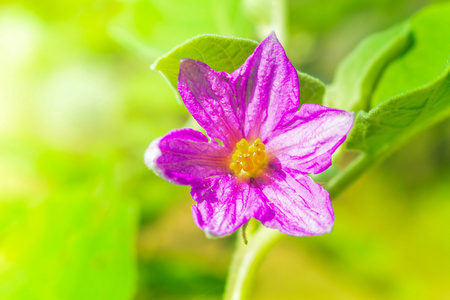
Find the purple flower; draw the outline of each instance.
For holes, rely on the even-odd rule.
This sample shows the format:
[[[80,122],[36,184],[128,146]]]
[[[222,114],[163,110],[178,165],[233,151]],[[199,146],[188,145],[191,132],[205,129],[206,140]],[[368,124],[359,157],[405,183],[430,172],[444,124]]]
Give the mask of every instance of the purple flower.
[[[313,104],[303,104],[299,110],[299,94],[298,75],[273,32],[255,50],[242,66],[232,73],[214,71],[202,62],[186,59],[181,60],[178,88],[184,103],[194,118],[205,130],[208,136],[192,129],[176,129],[151,143],[145,154],[145,162],[156,174],[173,183],[192,186],[191,194],[197,204],[192,206],[193,217],[196,224],[209,235],[220,236],[232,233],[251,218],[256,218],[265,226],[293,236],[302,236],[323,234],[331,231],[334,221],[334,214],[328,192],[319,184],[314,182],[307,174],[317,174],[327,169],[331,164],[331,155],[344,140],[353,123],[353,113]]]

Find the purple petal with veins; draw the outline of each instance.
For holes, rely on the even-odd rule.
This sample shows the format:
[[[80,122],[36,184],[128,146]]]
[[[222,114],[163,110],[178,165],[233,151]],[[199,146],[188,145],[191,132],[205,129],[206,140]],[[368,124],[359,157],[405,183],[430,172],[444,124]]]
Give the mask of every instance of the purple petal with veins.
[[[223,175],[229,173],[227,157],[228,150],[215,142],[209,142],[207,137],[200,132],[190,129],[180,129],[170,131],[166,136],[151,143],[145,154],[145,160],[147,165],[158,175],[173,183],[178,184],[188,185],[194,180],[200,178],[206,178],[212,176]]]

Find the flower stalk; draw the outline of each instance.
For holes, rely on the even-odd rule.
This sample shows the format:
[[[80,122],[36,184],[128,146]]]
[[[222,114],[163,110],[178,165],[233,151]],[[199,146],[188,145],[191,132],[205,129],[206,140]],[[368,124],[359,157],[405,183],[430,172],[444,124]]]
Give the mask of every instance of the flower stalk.
[[[251,289],[254,276],[264,257],[276,242],[281,239],[284,235],[280,234],[277,230],[265,228],[264,226],[259,226],[254,233],[250,233],[247,227],[247,233],[248,243],[246,246],[239,235],[237,242],[236,249],[233,256],[227,281],[224,298],[226,300],[242,300],[247,298]],[[257,224],[252,224],[252,226],[257,226]]]

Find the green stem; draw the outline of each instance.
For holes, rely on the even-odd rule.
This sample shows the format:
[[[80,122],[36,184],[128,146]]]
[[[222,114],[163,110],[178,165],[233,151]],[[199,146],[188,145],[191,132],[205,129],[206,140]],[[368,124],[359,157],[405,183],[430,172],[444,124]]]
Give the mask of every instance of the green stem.
[[[339,173],[326,184],[325,188],[329,193],[332,200],[336,197],[358,178],[361,177],[359,176],[371,167],[375,162],[372,156],[362,153],[346,167],[344,171]]]
[[[252,282],[256,271],[265,256],[272,247],[283,235],[276,230],[266,228],[260,225],[254,234],[249,234],[248,239],[248,245],[245,245],[240,239],[239,235],[235,252],[231,263],[224,296],[224,300],[242,300],[246,299],[252,286]],[[326,187],[332,199],[341,193],[375,162],[372,156],[362,154],[349,165],[326,185]]]
[[[236,249],[232,259],[224,297],[225,300],[241,300],[246,299],[251,288],[254,275],[262,260],[271,248],[283,235],[276,230],[266,228],[260,225],[254,234],[248,237],[248,243],[246,246],[241,240],[240,234],[238,237]]]

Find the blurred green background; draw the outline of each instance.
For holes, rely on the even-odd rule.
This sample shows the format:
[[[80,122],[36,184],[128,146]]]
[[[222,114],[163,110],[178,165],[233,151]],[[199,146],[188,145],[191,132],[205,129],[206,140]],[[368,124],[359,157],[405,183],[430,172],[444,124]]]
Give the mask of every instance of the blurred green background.
[[[363,38],[403,20],[432,1],[349,0],[333,1],[174,0],[70,1],[3,0],[0,5],[0,299],[221,299],[235,238],[208,240],[191,218],[189,188],[172,185],[155,176],[143,163],[143,153],[151,140],[190,122],[188,111],[178,103],[170,87],[158,73],[150,71],[149,66],[154,60],[185,40],[201,33],[214,33],[261,40],[274,28],[285,46],[288,55],[296,67],[329,83],[337,65]],[[302,238],[287,237],[270,252],[257,274],[253,299],[450,299],[450,120],[423,133],[386,161],[369,172],[334,202],[336,221],[334,232],[325,236]]]

